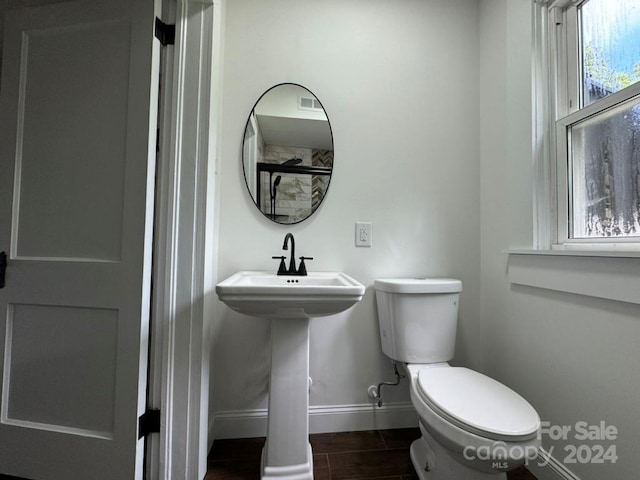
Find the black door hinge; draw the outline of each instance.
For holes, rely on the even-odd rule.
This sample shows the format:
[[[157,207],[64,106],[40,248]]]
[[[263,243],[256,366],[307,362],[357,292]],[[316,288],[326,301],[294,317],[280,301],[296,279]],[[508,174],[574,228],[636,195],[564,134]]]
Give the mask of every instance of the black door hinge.
[[[4,250],[0,253],[0,288],[4,288],[5,284],[5,275],[7,264],[7,256]]]
[[[175,25],[166,24],[156,17],[155,24],[155,37],[158,38],[162,45],[175,45]]]
[[[152,433],[159,433],[160,429],[161,413],[159,409],[148,409],[144,414],[139,417],[138,434],[138,439],[145,437]]]

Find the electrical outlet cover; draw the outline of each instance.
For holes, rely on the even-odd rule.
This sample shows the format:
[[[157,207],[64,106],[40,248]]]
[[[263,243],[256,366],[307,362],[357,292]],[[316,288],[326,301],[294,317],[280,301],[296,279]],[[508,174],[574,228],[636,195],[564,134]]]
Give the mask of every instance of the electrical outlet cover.
[[[371,247],[372,241],[372,222],[356,222],[355,237],[355,245],[358,247]]]

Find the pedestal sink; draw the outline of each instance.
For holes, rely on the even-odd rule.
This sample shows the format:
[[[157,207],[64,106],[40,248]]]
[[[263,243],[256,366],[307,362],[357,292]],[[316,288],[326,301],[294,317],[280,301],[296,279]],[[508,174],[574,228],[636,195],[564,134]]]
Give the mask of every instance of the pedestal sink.
[[[247,315],[269,319],[271,323],[271,362],[267,432],[267,440],[262,454],[261,477],[265,479],[311,480],[313,476],[312,448],[309,443],[308,411],[309,389],[309,330],[310,318],[327,316],[342,312],[361,300],[365,290],[364,286],[344,273],[334,272],[310,272],[305,276],[291,276],[255,271],[243,271],[235,274],[218,284],[215,288],[220,300],[234,310]]]

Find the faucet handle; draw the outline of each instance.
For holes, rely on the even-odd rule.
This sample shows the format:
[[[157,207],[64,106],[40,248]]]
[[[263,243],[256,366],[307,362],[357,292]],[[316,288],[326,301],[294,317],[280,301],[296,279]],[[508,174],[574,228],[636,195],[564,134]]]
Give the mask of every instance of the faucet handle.
[[[272,259],[279,259],[280,263],[278,268],[277,275],[285,275],[287,274],[285,262],[285,256],[272,256]]]
[[[306,266],[305,264],[305,260],[313,260],[313,257],[306,257],[302,256],[298,258],[300,258],[300,262],[299,267],[297,274],[299,275],[306,276],[307,274]]]

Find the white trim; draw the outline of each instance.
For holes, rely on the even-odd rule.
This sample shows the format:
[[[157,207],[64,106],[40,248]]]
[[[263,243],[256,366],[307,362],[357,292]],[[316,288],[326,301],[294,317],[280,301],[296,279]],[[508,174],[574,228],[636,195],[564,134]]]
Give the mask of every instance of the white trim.
[[[556,459],[548,452],[544,449],[540,447],[539,458],[533,461],[530,461],[526,468],[540,480],[580,480],[580,478],[572,472],[563,464]]]
[[[534,129],[533,133],[534,143],[534,248],[546,249],[555,248],[583,248],[581,244],[593,243],[586,248],[606,250],[610,248],[636,250],[640,248],[638,238],[618,238],[570,239],[570,224],[574,192],[572,183],[573,173],[571,162],[571,127],[593,116],[597,116],[633,100],[640,94],[640,83],[632,85],[583,108],[581,96],[582,84],[579,17],[579,0],[555,0],[546,4],[534,1],[533,7],[534,35]]]
[[[635,101],[640,95],[640,82],[631,85],[619,91],[606,96],[606,97],[579,110],[571,113],[558,120],[565,126],[570,126],[585,120],[590,117],[598,115],[609,110],[613,109],[626,103]]]
[[[570,213],[571,190],[569,182],[572,177],[569,174],[569,144],[566,126],[563,125],[562,121],[557,121],[555,131],[555,161],[556,193],[556,203],[557,207],[556,212],[556,237],[553,243],[555,245],[565,242],[569,237],[569,221]]]
[[[533,45],[532,72],[534,76],[532,101],[533,105],[533,142],[532,146],[534,163],[533,213],[534,249],[549,249],[556,236],[552,218],[556,218],[555,183],[555,170],[550,163],[550,154],[553,143],[550,127],[550,112],[554,111],[549,81],[555,69],[549,62],[549,15],[547,6],[534,2],[532,14],[534,24],[532,41]]]
[[[560,60],[563,64],[564,72],[566,76],[566,94],[563,98],[565,103],[564,108],[564,115],[573,113],[577,111],[582,107],[581,102],[582,79],[581,74],[581,57],[582,55],[580,41],[579,14],[577,5],[573,4],[565,9],[563,14],[564,20],[565,50]]]
[[[585,251],[592,252],[592,256],[609,256],[613,253],[617,256],[624,256],[633,257],[637,256],[640,251],[640,239],[638,236],[628,237],[585,238],[573,239],[569,239],[563,244],[556,244],[551,246],[551,250],[568,252],[577,251]]]
[[[163,404],[162,390],[165,382],[164,378],[165,372],[163,367],[165,353],[164,349],[166,324],[164,311],[167,292],[165,285],[167,278],[159,273],[166,271],[166,261],[169,237],[158,232],[167,232],[167,224],[171,219],[167,216],[168,204],[169,175],[171,163],[169,153],[170,149],[171,113],[173,86],[172,78],[173,48],[161,48],[161,81],[158,120],[158,143],[159,151],[157,160],[155,205],[156,213],[154,228],[153,283],[151,305],[152,320],[150,324],[149,370],[147,408],[162,410]],[[151,435],[147,440],[145,464],[147,478],[160,478],[160,470],[166,461],[160,454],[160,435]],[[173,6],[169,0],[164,0],[162,7],[162,18],[165,23],[174,23]]]
[[[584,252],[580,255],[568,255],[563,252],[556,254],[549,252],[542,256],[539,251],[538,252],[510,253],[507,264],[508,272],[508,277],[511,283],[544,289],[576,294],[635,304],[640,304],[640,278],[638,274],[640,265],[640,258],[627,258],[590,256],[588,252]]]
[[[410,402],[383,405],[379,408],[371,404],[320,406],[309,406],[309,430],[310,434],[319,433],[390,429],[397,428],[418,427],[418,417]],[[262,409],[249,410],[216,412],[210,426],[211,430],[211,438],[220,439],[243,438],[265,437],[267,428],[267,409]]]
[[[511,249],[502,253],[517,255],[546,256],[563,256],[586,257],[635,258],[640,258],[640,250],[635,251],[610,249],[606,250],[600,249],[598,245],[584,245],[583,248],[557,248],[544,250],[528,249]]]
[[[206,472],[209,377],[210,330],[204,314],[209,312],[204,293],[213,280],[210,268],[204,260],[212,257],[211,251],[215,246],[210,223],[214,221],[213,209],[211,167],[215,163],[216,133],[211,127],[215,124],[219,92],[212,69],[220,52],[218,45],[221,25],[219,17],[221,1],[178,0],[170,5],[176,8],[176,31],[175,46],[168,46],[165,54],[167,62],[163,86],[167,90],[161,127],[164,140],[161,149],[158,179],[156,250],[156,265],[154,315],[154,339],[151,404],[161,408],[161,430],[159,438],[152,438],[148,478],[196,480],[204,478]]]

